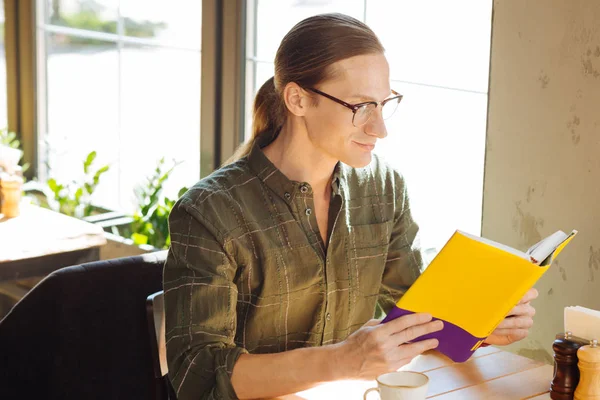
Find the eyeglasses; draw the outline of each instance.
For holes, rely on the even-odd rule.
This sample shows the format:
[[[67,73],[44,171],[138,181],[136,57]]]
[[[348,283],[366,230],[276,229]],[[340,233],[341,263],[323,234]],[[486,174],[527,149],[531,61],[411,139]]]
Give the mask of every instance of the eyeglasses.
[[[401,100],[404,97],[392,89],[393,97],[384,100],[380,102],[371,101],[369,102],[364,102],[356,104],[350,104],[317,89],[311,88],[304,88],[325,97],[342,105],[343,106],[352,110],[353,114],[352,124],[356,127],[360,127],[368,122],[372,114],[377,108],[379,106],[381,106],[382,116],[384,120],[390,118],[396,111]]]

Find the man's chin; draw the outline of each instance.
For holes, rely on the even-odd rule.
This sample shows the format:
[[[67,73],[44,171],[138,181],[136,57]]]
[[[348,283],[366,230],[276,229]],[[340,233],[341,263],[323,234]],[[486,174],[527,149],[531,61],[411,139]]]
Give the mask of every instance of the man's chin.
[[[353,156],[355,157],[350,157],[349,156],[347,160],[341,160],[343,163],[351,167],[356,168],[363,168],[367,166],[371,163],[372,159],[372,155],[370,153],[367,155],[362,155],[359,157]]]

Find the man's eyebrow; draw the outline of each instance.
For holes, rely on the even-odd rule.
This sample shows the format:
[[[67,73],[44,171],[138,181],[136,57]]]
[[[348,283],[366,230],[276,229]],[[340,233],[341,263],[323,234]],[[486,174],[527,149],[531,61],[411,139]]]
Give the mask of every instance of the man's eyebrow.
[[[358,99],[362,101],[372,101],[377,102],[378,100],[371,96],[365,95],[367,94],[356,93],[352,95],[348,98],[357,99]],[[391,90],[390,92],[386,98],[390,96],[392,94]]]
[[[352,95],[349,98],[356,99],[367,101],[377,101],[372,97],[364,94],[358,93],[356,93]]]

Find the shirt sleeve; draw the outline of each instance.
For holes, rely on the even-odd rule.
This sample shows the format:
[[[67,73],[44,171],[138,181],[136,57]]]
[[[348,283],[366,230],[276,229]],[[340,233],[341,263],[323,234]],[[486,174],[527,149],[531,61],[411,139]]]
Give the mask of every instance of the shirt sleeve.
[[[237,397],[230,381],[234,365],[241,354],[248,351],[235,345],[237,288],[234,282],[237,266],[227,250],[220,232],[192,204],[181,201],[173,208],[169,218],[171,243],[164,269],[163,281],[166,318],[166,340],[169,377],[179,400],[197,399],[233,399]]]
[[[388,313],[421,273],[423,268],[423,264],[419,240],[419,226],[412,218],[407,190],[403,179],[399,177],[399,194],[396,199],[397,209],[395,214],[394,223],[389,246],[387,258],[379,294],[379,304],[385,313]]]

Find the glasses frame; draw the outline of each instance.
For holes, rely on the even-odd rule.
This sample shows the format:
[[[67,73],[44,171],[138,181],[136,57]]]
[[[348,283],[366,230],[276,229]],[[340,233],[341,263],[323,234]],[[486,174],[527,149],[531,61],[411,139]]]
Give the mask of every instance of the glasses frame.
[[[353,112],[353,116],[352,121],[353,126],[358,127],[365,125],[369,121],[371,117],[372,112],[365,122],[357,126],[354,122],[355,117],[358,110],[363,107],[371,104],[375,105],[375,108],[379,107],[383,108],[385,104],[393,100],[397,100],[399,104],[404,96],[395,91],[391,90],[394,97],[388,98],[380,102],[372,101],[363,102],[355,104],[351,104],[344,101],[326,93],[314,88],[304,88],[304,89],[315,93],[325,97],[349,109]]]

